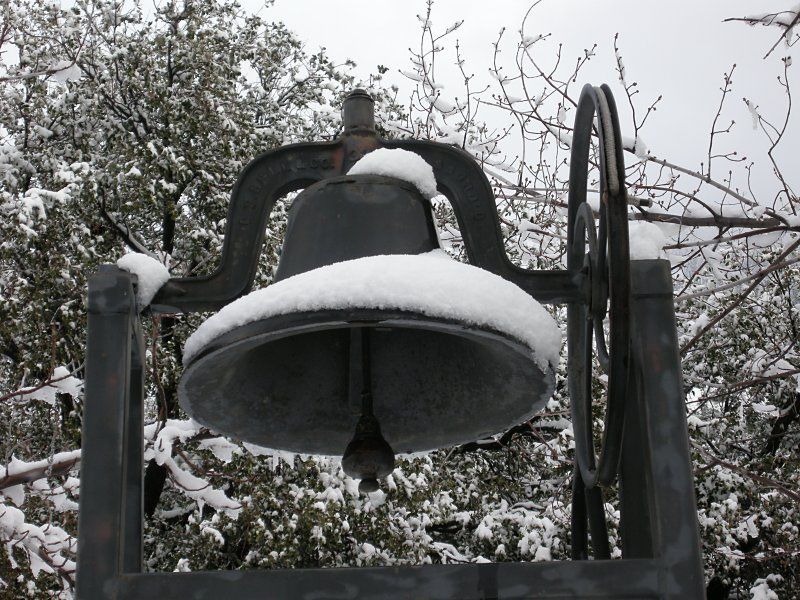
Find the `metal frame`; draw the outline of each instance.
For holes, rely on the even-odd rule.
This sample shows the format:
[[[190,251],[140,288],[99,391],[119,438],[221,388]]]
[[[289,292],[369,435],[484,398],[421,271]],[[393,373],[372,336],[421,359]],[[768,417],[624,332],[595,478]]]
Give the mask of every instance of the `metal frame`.
[[[616,598],[700,599],[705,596],[669,263],[661,259],[630,262],[630,296],[631,356],[619,471],[622,559],[602,559],[603,513],[596,510],[599,488],[576,488],[573,504],[586,507],[596,559],[537,563],[503,563],[363,568],[142,573],[143,397],[144,346],[135,292],[136,276],[106,264],[89,281],[89,315],[77,577],[79,599],[188,598],[219,598],[232,593],[237,598],[429,598],[433,599]],[[584,271],[526,271],[512,266],[505,255],[491,189],[479,166],[465,152],[437,143],[413,141],[388,142],[376,137],[370,98],[357,91],[345,103],[345,134],[335,143],[293,145],[261,156],[244,170],[233,193],[220,269],[208,278],[171,279],[150,307],[154,312],[189,312],[216,309],[247,291],[252,284],[266,219],[276,199],[286,192],[347,170],[361,154],[378,147],[400,147],[418,152],[434,166],[440,189],[454,205],[471,262],[513,281],[542,303],[589,304],[588,280]],[[573,541],[587,538],[586,517],[573,519]]]

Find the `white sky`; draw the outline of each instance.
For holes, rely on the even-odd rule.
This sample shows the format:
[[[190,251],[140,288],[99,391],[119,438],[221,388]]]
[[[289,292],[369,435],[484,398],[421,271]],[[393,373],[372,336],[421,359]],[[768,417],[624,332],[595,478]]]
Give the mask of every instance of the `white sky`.
[[[571,63],[594,42],[598,43],[597,55],[583,72],[584,82],[611,84],[623,114],[623,134],[627,134],[625,117],[627,113],[621,87],[616,75],[612,42],[615,31],[620,33],[620,45],[629,81],[638,81],[642,99],[665,96],[642,135],[652,153],[698,169],[707,152],[708,134],[719,100],[723,73],[736,63],[733,93],[728,97],[725,123],[737,120],[736,132],[720,142],[719,148],[761,157],[766,147],[761,133],[752,130],[752,119],[741,98],[745,96],[754,102],[765,117],[780,121],[787,101],[775,78],[782,73],[781,57],[798,51],[781,45],[766,61],[761,58],[780,34],[776,28],[751,28],[739,23],[722,23],[723,18],[790,8],[794,0],[672,0],[660,3],[654,0],[543,0],[528,20],[525,35],[552,34],[545,44],[535,45],[546,64],[560,41],[564,44],[564,58]],[[410,69],[408,47],[419,45],[420,23],[415,15],[426,13],[425,0],[406,2],[387,0],[348,0],[344,2],[313,0],[277,0],[271,8],[256,0],[244,0],[245,7],[266,19],[283,21],[314,51],[323,45],[334,60],[353,59],[358,65],[356,72],[366,77],[379,63],[392,69],[385,80],[408,90],[411,84],[396,69]],[[457,20],[466,20],[457,33],[469,70],[486,83],[495,83],[488,74],[494,42],[501,27],[507,27],[504,57],[512,61],[521,21],[531,2],[527,0],[436,0],[432,15],[434,29],[442,30]],[[784,166],[800,154],[800,119],[795,114],[788,130],[795,136],[782,142]],[[768,164],[762,164],[756,178],[759,193],[770,197],[774,187]],[[443,96],[460,92],[458,77],[439,75],[446,85]],[[445,62],[455,62],[454,50],[445,56]],[[446,65],[454,75],[456,68]]]

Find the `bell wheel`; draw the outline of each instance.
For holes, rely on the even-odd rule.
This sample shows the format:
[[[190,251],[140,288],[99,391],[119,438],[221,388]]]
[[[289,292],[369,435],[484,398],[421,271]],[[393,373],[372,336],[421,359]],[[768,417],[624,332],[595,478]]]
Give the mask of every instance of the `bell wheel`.
[[[624,181],[625,174],[616,108],[609,89],[586,86],[581,94],[576,117],[571,163],[568,232],[568,269],[581,274],[585,283],[583,302],[571,305],[568,310],[569,383],[577,468],[586,488],[611,485],[616,477],[620,459],[631,361],[630,270],[627,203]],[[595,212],[587,200],[587,184],[592,131],[595,114],[600,177],[599,208]],[[593,376],[595,363],[603,375],[606,401],[603,434],[598,444],[594,439],[593,428],[596,387]]]

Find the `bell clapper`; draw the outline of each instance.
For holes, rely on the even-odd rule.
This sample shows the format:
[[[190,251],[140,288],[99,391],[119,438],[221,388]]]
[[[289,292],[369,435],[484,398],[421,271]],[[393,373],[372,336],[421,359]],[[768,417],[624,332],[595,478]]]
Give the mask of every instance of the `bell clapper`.
[[[379,424],[373,413],[370,374],[370,363],[368,329],[364,327],[353,327],[351,331],[350,344],[350,398],[359,398],[361,405],[361,415],[357,424],[354,436],[345,450],[342,460],[343,469],[347,475],[356,479],[360,479],[359,490],[363,495],[379,490],[378,480],[387,476],[393,471],[395,462],[393,450],[381,433]]]

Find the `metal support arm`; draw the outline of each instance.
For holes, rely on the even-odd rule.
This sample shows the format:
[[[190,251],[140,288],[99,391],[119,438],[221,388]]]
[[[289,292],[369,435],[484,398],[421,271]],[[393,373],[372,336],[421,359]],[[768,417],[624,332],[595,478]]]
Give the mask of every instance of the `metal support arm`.
[[[232,191],[220,264],[215,272],[207,276],[172,278],[161,289],[149,307],[155,312],[169,313],[217,310],[249,291],[254,281],[268,218],[279,198],[323,179],[345,174],[364,154],[379,148],[401,148],[418,153],[434,167],[440,192],[450,200],[461,227],[467,253],[471,263],[504,277],[520,286],[542,303],[576,302],[583,298],[582,275],[577,272],[524,270],[513,265],[504,252],[494,195],[485,174],[472,157],[463,150],[437,142],[413,140],[391,141],[380,138],[374,129],[373,102],[364,92],[357,90],[346,99],[344,106],[344,135],[336,141],[293,144],[265,153],[252,161],[241,173]]]

